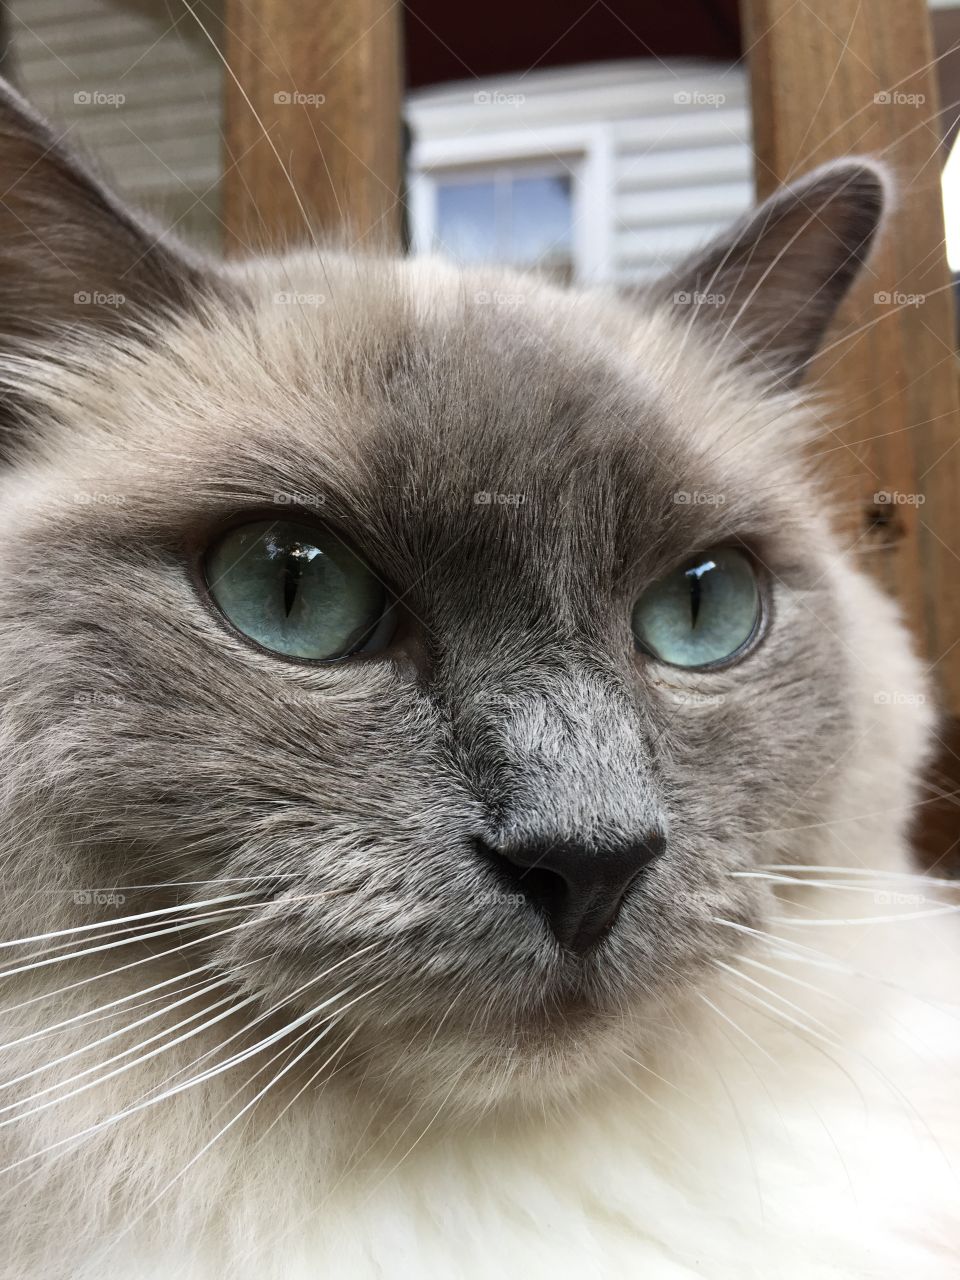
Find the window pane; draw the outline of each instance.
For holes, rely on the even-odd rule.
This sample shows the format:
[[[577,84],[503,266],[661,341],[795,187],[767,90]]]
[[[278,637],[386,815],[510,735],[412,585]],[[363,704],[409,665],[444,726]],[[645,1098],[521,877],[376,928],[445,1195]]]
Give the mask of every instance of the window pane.
[[[463,262],[497,258],[496,186],[494,180],[485,181],[440,183],[437,189],[437,246]]]
[[[510,208],[510,261],[520,264],[562,269],[570,264],[572,253],[572,199],[570,175],[513,178]]]

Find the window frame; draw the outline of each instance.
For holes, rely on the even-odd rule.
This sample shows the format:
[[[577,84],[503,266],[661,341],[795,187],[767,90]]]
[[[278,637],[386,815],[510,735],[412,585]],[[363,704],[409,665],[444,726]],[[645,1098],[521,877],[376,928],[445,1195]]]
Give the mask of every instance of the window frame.
[[[571,178],[571,251],[574,280],[579,283],[608,282],[613,276],[612,140],[609,129],[603,125],[545,127],[507,132],[464,134],[454,137],[416,138],[411,149],[407,176],[412,252],[416,254],[436,253],[437,189],[441,182],[478,180],[495,175],[498,170],[510,169],[525,177],[565,170]]]

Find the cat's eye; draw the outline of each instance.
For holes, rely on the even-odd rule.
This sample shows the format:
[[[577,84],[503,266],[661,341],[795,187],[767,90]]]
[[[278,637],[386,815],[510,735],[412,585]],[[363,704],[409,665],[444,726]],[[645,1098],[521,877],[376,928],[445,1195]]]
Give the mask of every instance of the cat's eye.
[[[635,604],[631,621],[637,647],[657,659],[676,666],[691,668],[710,667],[730,660],[746,648],[759,631],[762,613],[761,592],[751,560],[737,549],[724,546],[698,555],[649,587]]]
[[[393,636],[396,613],[387,590],[363,560],[331,531],[300,522],[262,520],[231,528],[210,548],[204,565],[207,588],[214,602],[234,627],[262,647],[288,657],[309,661],[328,661],[385,647]]]

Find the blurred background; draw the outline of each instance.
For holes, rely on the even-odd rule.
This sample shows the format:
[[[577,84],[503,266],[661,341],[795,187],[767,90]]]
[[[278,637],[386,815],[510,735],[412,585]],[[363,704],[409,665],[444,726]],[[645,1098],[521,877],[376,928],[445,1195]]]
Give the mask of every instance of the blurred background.
[[[491,258],[541,267],[565,277],[627,280],[656,270],[747,207],[752,197],[750,137],[737,3],[612,4],[529,6],[495,0],[482,6],[420,2],[404,7],[405,105],[412,143],[408,151],[409,233],[416,248],[435,248],[467,260]],[[8,0],[3,7],[4,72],[96,155],[128,195],[186,234],[212,246],[222,241],[220,179],[223,163],[223,4],[183,6],[170,0]],[[710,59],[709,70],[689,60]]]
[[[416,0],[403,6],[404,115],[408,123],[406,229],[414,251],[439,250],[463,261],[496,260],[540,268],[565,279],[634,280],[654,275],[746,209],[753,198],[753,163],[744,40],[737,0],[673,0],[672,4],[638,5],[627,0],[529,5],[490,0],[482,6]],[[0,11],[4,72],[98,160],[124,193],[185,236],[212,248],[223,245],[224,96],[224,4],[153,0],[8,0]],[[960,155],[951,156],[960,79],[960,3],[932,0],[933,39],[941,88],[945,196],[957,237],[949,244],[952,267],[960,269]],[[325,20],[324,6],[316,6],[316,23]]]
[[[407,231],[414,250],[438,249],[463,261],[491,259],[540,268],[565,279],[631,281],[655,274],[747,208],[753,197],[753,161],[744,38],[737,0],[676,0],[666,5],[607,0],[529,4],[496,0],[477,6],[417,0],[403,6],[404,114],[410,130],[406,153]],[[224,167],[224,4],[159,0],[7,0],[0,13],[4,73],[95,156],[125,194],[186,236],[211,247],[224,245],[221,180]],[[951,266],[960,270],[960,154],[951,157],[960,89],[960,3],[932,0],[931,17],[941,101],[942,156]],[[325,21],[324,5],[316,5],[316,22]]]

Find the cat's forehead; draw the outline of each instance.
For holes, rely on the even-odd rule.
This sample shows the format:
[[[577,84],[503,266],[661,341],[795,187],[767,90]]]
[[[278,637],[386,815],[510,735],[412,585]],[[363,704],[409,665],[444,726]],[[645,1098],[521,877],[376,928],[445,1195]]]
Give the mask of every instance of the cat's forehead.
[[[124,501],[97,511],[100,520],[189,522],[249,507],[305,512],[341,527],[404,580],[447,553],[452,561],[576,561],[612,571],[639,553],[664,560],[780,520],[777,486],[770,484],[769,407],[748,392],[703,377],[704,360],[676,326],[589,294],[568,293],[522,277],[453,272],[439,264],[320,266],[312,259],[307,273],[292,262],[262,266],[239,277],[249,305],[235,313],[220,300],[202,321],[163,332],[147,358],[114,352],[93,377],[76,368],[67,379],[72,410],[82,419],[70,461],[71,480],[81,488],[116,489]]]
[[[291,264],[254,280],[257,356],[244,371],[255,382],[248,397],[238,378],[235,398],[257,415],[255,440],[241,410],[225,446],[241,455],[272,430],[281,449],[296,449],[305,468],[328,471],[332,453],[368,477],[371,465],[410,477],[472,477],[482,492],[486,482],[561,485],[574,473],[613,469],[625,481],[644,480],[661,490],[694,469],[717,480],[767,466],[770,433],[754,434],[754,449],[744,452],[740,437],[755,425],[746,419],[769,412],[754,388],[704,376],[711,352],[655,309],[630,308],[607,294],[561,290],[535,278],[492,272],[460,272],[440,262],[323,266],[311,259],[307,293],[291,294],[275,287],[296,274]],[[276,379],[297,400],[294,414],[274,413]],[[731,451],[738,454],[734,466],[724,464]]]
[[[709,355],[681,327],[655,312],[634,311],[606,295],[563,291],[527,277],[463,272],[433,262],[393,268],[372,266],[365,277],[352,262],[345,278],[328,271],[322,318],[299,309],[283,316],[280,330],[269,300],[274,281],[260,286],[260,315],[279,365],[297,351],[299,409],[296,422],[277,421],[270,479],[287,484],[292,471],[326,503],[358,503],[397,524],[407,519],[460,532],[478,516],[473,507],[517,514],[516,528],[563,530],[571,538],[624,531],[627,537],[676,526],[685,539],[696,526],[708,537],[767,519],[771,460],[787,453],[771,429],[771,407],[750,383],[708,376]],[[234,456],[245,456],[251,436],[241,431]],[[321,365],[303,343],[321,352]]]

